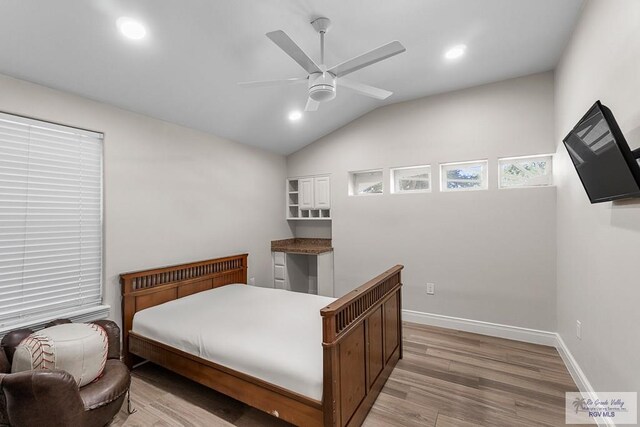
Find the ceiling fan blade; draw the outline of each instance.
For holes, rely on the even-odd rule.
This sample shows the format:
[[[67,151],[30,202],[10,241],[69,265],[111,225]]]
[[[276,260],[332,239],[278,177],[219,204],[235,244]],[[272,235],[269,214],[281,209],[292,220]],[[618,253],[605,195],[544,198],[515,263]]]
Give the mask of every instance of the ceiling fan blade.
[[[320,103],[310,98],[309,97],[305,107],[305,111],[317,111]]]
[[[339,77],[349,74],[358,70],[406,51],[406,48],[398,41],[393,41],[370,51],[339,64],[328,70],[331,73]]]
[[[343,78],[342,78],[337,81],[339,86],[348,88],[354,91],[363,95],[382,100],[384,100],[394,93],[393,92],[371,86],[355,81]]]
[[[270,39],[310,74],[320,72],[322,72],[317,64],[283,31],[279,30],[265,34]]]
[[[292,84],[305,83],[308,81],[307,77],[302,78],[279,79],[277,80],[255,81],[243,82],[239,82],[238,85],[245,87],[256,87],[279,86]]]

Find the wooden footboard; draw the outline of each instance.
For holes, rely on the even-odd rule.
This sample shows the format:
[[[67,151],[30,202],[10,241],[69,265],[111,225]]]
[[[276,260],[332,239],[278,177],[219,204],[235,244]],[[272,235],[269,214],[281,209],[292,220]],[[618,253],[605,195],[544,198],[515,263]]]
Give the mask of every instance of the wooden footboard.
[[[151,361],[191,379],[296,425],[308,427],[330,426],[334,427],[357,426],[362,423],[397,361],[402,357],[401,316],[401,266],[397,266],[380,275],[321,310],[323,325],[324,369],[324,389],[322,402],[307,397],[149,339],[132,332],[133,316],[138,311],[202,291],[235,283],[247,283],[247,254],[131,273],[121,274],[123,315],[123,342],[124,358],[130,368],[133,364],[134,356]]]
[[[401,300],[401,271],[404,266],[398,265],[380,275],[321,310],[323,322],[324,372],[323,410],[325,426],[358,426],[362,423],[398,360],[402,357]]]

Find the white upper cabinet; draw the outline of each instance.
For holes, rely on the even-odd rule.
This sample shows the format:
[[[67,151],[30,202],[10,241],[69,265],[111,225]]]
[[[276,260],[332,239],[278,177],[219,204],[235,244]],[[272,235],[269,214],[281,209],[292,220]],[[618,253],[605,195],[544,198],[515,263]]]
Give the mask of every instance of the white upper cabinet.
[[[287,179],[287,219],[304,219],[327,220],[331,220],[330,211],[331,201],[330,182],[330,176],[324,175],[317,176]]]
[[[299,208],[302,210],[307,210],[314,209],[314,178],[305,178],[299,180]]]
[[[326,177],[320,177],[314,178],[314,209],[330,209],[330,179],[327,175]]]

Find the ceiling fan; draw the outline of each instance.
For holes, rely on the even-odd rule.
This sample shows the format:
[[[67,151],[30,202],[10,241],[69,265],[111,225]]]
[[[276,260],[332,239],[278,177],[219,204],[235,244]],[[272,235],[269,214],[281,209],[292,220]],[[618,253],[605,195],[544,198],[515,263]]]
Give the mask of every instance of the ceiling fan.
[[[266,36],[270,39],[301,66],[309,74],[305,77],[265,81],[242,82],[238,84],[247,87],[255,87],[285,85],[303,83],[308,82],[308,99],[306,104],[305,111],[316,111],[320,103],[329,101],[335,98],[337,86],[345,87],[363,95],[378,99],[385,99],[390,96],[392,92],[344,78],[346,75],[401,53],[407,49],[398,41],[391,42],[330,68],[324,64],[324,37],[331,25],[330,18],[320,17],[310,23],[320,35],[320,65],[316,64],[285,32],[280,30],[267,33]]]

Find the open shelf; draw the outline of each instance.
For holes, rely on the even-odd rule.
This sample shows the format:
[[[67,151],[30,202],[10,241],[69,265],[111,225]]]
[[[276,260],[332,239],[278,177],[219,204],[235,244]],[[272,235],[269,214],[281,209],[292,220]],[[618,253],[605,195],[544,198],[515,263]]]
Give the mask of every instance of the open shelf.
[[[297,218],[299,215],[299,210],[297,206],[290,206],[288,209],[288,214],[287,212],[288,218]]]

